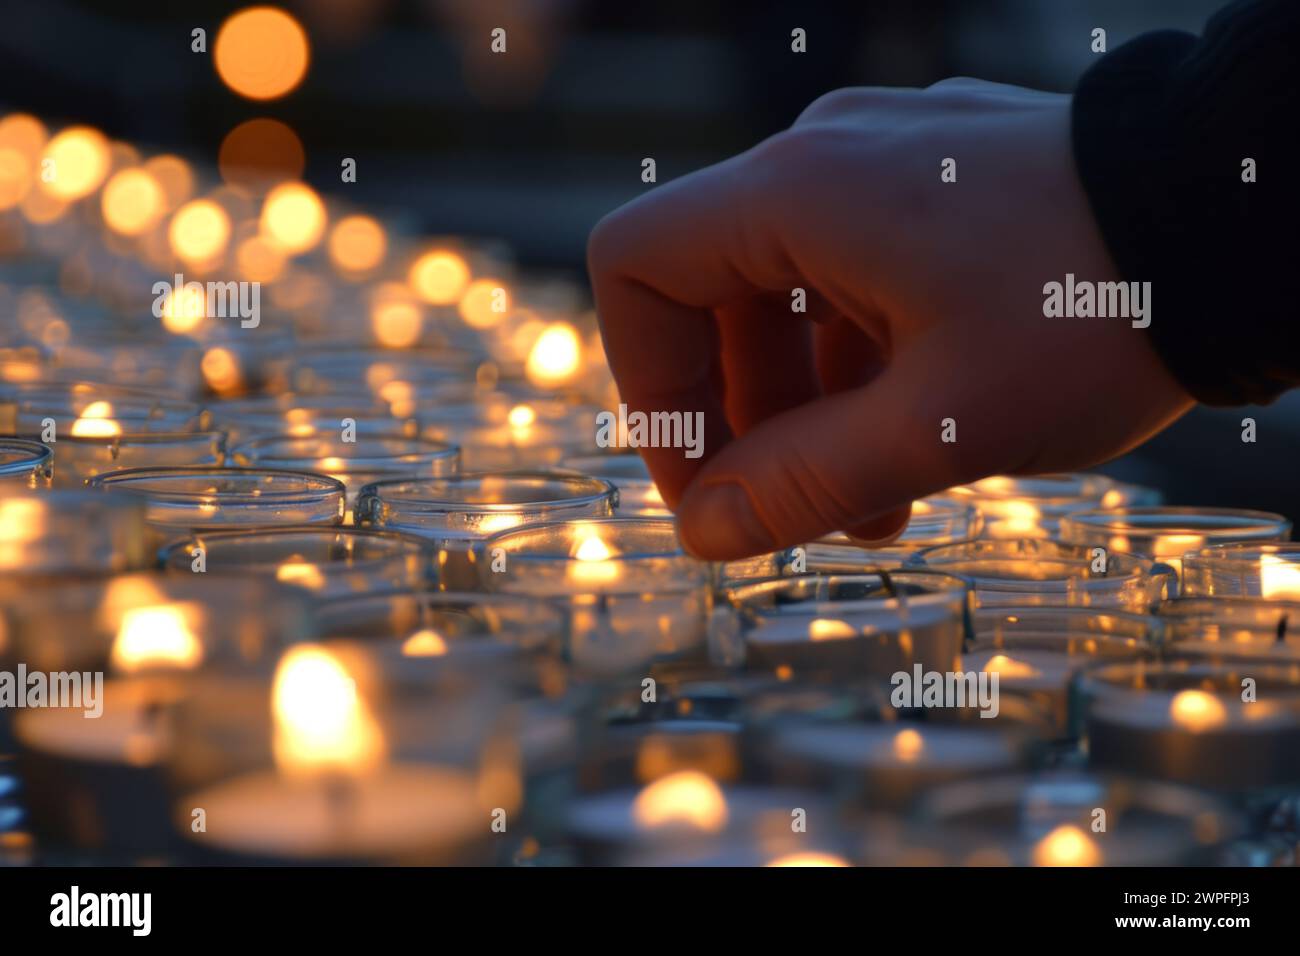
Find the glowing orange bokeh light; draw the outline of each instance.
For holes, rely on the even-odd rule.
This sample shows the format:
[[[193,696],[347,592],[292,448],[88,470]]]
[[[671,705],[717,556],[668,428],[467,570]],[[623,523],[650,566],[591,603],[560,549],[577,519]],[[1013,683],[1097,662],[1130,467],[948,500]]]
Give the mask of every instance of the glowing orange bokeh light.
[[[284,96],[298,86],[306,74],[310,59],[310,45],[304,30],[297,20],[284,10],[265,6],[256,6],[237,12],[222,25],[216,37],[213,54],[214,65],[222,81],[235,93],[253,100],[270,100]]]

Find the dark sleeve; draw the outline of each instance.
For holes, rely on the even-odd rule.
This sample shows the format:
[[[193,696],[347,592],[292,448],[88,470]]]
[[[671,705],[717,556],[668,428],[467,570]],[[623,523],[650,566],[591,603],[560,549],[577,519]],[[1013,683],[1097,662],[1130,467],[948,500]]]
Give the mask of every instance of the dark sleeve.
[[[1146,330],[1170,371],[1195,398],[1212,406],[1270,402],[1300,382],[1300,116],[1300,0],[1244,0],[1223,8],[1208,23],[1202,38],[1171,30],[1142,35],[1100,59],[1080,80],[1073,103],[1072,133],[1077,169],[1108,248],[1126,281],[1151,281],[1151,324]],[[1255,160],[1257,182],[1243,182],[1244,159]]]

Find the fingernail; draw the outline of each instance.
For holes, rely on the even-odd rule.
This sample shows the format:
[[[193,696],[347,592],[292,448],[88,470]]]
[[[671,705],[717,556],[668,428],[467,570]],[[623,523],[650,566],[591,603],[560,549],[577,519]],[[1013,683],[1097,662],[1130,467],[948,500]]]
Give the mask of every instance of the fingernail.
[[[721,481],[688,491],[681,504],[679,514],[684,547],[698,557],[716,560],[729,560],[773,551],[772,537],[759,518],[745,489],[733,481]]]

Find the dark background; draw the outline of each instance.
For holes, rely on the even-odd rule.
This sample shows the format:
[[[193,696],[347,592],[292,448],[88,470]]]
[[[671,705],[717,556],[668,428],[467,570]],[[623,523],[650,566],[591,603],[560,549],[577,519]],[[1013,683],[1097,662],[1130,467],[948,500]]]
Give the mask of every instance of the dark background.
[[[525,264],[580,274],[587,232],[599,216],[649,187],[640,182],[640,159],[654,156],[660,183],[744,149],[786,126],[817,95],[843,85],[923,85],[957,74],[1068,92],[1092,60],[1090,31],[1104,26],[1110,49],[1151,28],[1199,29],[1217,0],[888,0],[860,3],[675,0],[312,0],[282,3],[308,28],[313,59],[305,84],[285,99],[262,105],[235,97],[217,80],[209,55],[220,23],[243,3],[58,0],[0,0],[0,108],[29,110],[51,123],[85,120],[148,151],[176,151],[210,165],[227,130],[252,117],[273,116],[295,128],[307,151],[307,179],[318,188],[405,219],[421,231],[505,238]],[[1269,409],[1198,410],[1152,442],[1103,470],[1163,488],[1173,503],[1258,507],[1300,516],[1292,450],[1300,440],[1300,400],[1291,395]],[[488,55],[488,32],[499,25],[508,32],[508,56]],[[338,165],[344,156],[357,159],[358,182],[341,186]],[[190,30],[206,28],[209,54],[191,53]],[[1241,443],[1241,418],[1258,419],[1258,443]],[[790,30],[807,30],[808,53],[790,53]],[[1070,356],[1043,356],[1070,376]]]

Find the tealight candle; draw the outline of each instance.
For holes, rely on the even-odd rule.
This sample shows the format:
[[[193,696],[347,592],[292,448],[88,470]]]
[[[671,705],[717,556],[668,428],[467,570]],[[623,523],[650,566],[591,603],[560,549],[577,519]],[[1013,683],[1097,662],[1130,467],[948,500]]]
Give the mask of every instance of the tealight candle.
[[[618,673],[653,661],[701,654],[705,648],[712,605],[711,568],[683,553],[672,521],[652,518],[613,518],[538,524],[500,533],[484,542],[484,553],[499,556],[499,564],[489,563],[481,573],[485,589],[527,594],[557,601],[568,609],[573,627],[567,656],[579,668],[601,674]]]
[[[1242,822],[1220,800],[1190,789],[1117,776],[1099,776],[1074,772],[1056,772],[1030,776],[1004,776],[954,782],[935,789],[923,796],[912,821],[876,818],[867,829],[863,845],[867,862],[874,865],[1085,867],[1203,865],[1217,861],[1223,843],[1241,830]]]
[[[934,497],[913,502],[911,517],[901,536],[892,544],[884,546],[863,546],[842,533],[827,536],[804,547],[805,569],[808,573],[839,574],[860,573],[880,568],[901,569],[911,556],[923,549],[965,541],[976,537],[981,532],[983,517],[974,505],[964,501]]]
[[[982,607],[1037,605],[1111,607],[1140,612],[1148,611],[1165,596],[1170,586],[1170,576],[1147,560],[1116,552],[1096,553],[1090,549],[1035,539],[978,541],[936,547],[917,552],[910,564],[960,576],[972,581],[976,604]]]
[[[51,485],[53,473],[53,452],[49,447],[38,442],[14,437],[0,436],[0,486],[11,488],[18,486],[30,489],[47,488]]]
[[[238,674],[202,685],[180,713],[181,740],[171,769],[183,795],[173,804],[173,821],[201,860],[245,863],[374,863],[463,864],[492,862],[494,814],[518,811],[517,770],[494,758],[482,726],[489,722],[473,691],[465,701],[441,695],[428,713],[427,688],[414,697],[397,686],[384,687],[372,659],[354,649],[302,643],[283,653],[270,685]],[[462,763],[453,762],[425,737],[450,732],[457,736],[447,745],[454,749],[477,743],[480,751],[461,752]],[[473,740],[459,740],[465,730]],[[198,814],[205,825],[193,825]]]
[[[383,480],[432,478],[453,475],[459,470],[460,451],[457,446],[429,440],[386,435],[357,436],[353,442],[320,435],[302,437],[276,436],[252,439],[234,448],[231,453],[232,463],[240,466],[270,468],[326,474],[343,483],[348,490],[349,517],[362,486]]]
[[[725,592],[745,665],[800,679],[832,674],[839,679],[888,676],[920,664],[924,670],[953,671],[965,639],[970,596],[966,582],[952,576],[922,572],[880,572],[873,574],[829,576],[805,575],[760,581],[731,588]]]
[[[187,468],[135,468],[98,475],[91,479],[90,486],[144,499],[153,549],[188,533],[275,525],[340,524],[345,515],[345,489],[341,482],[328,476],[283,470],[191,467]]]
[[[1222,508],[1147,507],[1083,511],[1066,516],[1061,522],[1060,535],[1063,541],[1088,547],[1103,547],[1114,551],[1148,557],[1166,563],[1181,575],[1181,559],[1186,553],[1211,545],[1232,542],[1262,542],[1285,541],[1290,535],[1291,523],[1280,515],[1264,512]]]
[[[484,360],[482,353],[458,348],[411,348],[402,350],[372,349],[349,347],[327,348],[295,355],[284,379],[271,382],[271,391],[282,390],[319,395],[366,390],[377,396],[393,382],[440,384],[473,380],[476,370]]]
[[[4,431],[38,435],[46,430],[46,419],[53,419],[56,437],[66,436],[103,438],[126,433],[203,431],[210,427],[210,415],[196,404],[146,391],[84,382],[38,382],[0,385],[0,425]]]
[[[45,492],[25,492],[0,498],[0,603],[11,595],[20,595],[40,580],[73,574],[82,578],[140,569],[148,563],[149,555],[144,545],[145,509],[139,501],[126,496],[98,493],[87,490],[56,490]]]
[[[964,778],[1010,771],[1023,764],[1023,754],[1010,737],[996,731],[964,726],[940,726],[899,722],[877,723],[804,721],[772,734],[765,749],[783,780],[821,790],[831,789],[856,805],[898,809],[908,806],[919,793],[938,784]]]
[[[30,674],[79,676],[82,699],[14,711],[12,731],[19,745],[19,767],[28,795],[28,806],[36,831],[58,843],[145,853],[169,845],[164,782],[159,770],[172,745],[171,710],[187,691],[186,676],[219,661],[252,661],[271,648],[309,635],[310,617],[300,596],[258,581],[194,581],[140,573],[44,589],[12,609],[13,660]]]
[[[476,471],[500,471],[514,469],[554,468],[565,458],[595,451],[596,410],[569,405],[558,417],[544,418],[538,412],[537,403],[527,402],[513,406],[506,413],[504,420],[481,420],[481,410],[475,406],[459,421],[445,409],[438,412],[434,419],[422,427],[421,434],[426,437],[455,443],[461,447],[466,469]]]
[[[1162,631],[1160,621],[1152,616],[1086,608],[1017,607],[978,610],[974,617],[975,641],[962,656],[963,669],[999,673],[999,694],[1021,696],[1048,716],[1057,736],[1069,736],[1079,730],[1070,724],[1069,691],[1075,675],[1092,665],[1154,658]]]
[[[1238,597],[1206,599],[1189,597],[1166,602],[1158,609],[1168,637],[1162,653],[1168,658],[1267,663],[1293,665],[1300,662],[1300,602]]]
[[[344,393],[320,396],[287,394],[267,397],[244,398],[214,403],[210,409],[216,426],[227,432],[229,445],[233,447],[254,438],[284,435],[302,438],[315,435],[342,436],[350,427],[358,437],[382,434],[415,437],[417,423],[406,415],[398,415],[387,405],[368,393],[353,395]]]
[[[612,515],[617,494],[609,482],[579,476],[540,472],[511,472],[408,481],[381,481],[363,488],[356,505],[357,523],[404,531],[432,539],[437,546],[441,586],[448,590],[475,590],[480,588],[481,543],[488,535],[525,524],[574,518],[602,518]]]
[[[1026,477],[1010,476],[994,476],[949,489],[944,496],[974,503],[984,519],[985,537],[1018,539],[1055,537],[1061,518],[1073,512],[1103,507],[1109,508],[1150,501],[1145,489],[1123,485],[1099,474],[1068,473]]]
[[[1108,666],[1085,673],[1080,679],[1090,760],[1096,766],[1217,790],[1241,791],[1300,782],[1300,678],[1294,668],[1254,663],[1192,663],[1183,661],[1158,664],[1140,663]]]
[[[1300,601],[1300,544],[1251,543],[1215,545],[1183,554],[1183,574],[1181,595],[1188,597],[1257,597],[1269,600]]]
[[[325,599],[389,588],[431,586],[436,579],[435,550],[429,541],[392,531],[319,525],[201,533],[168,545],[159,555],[163,567],[180,575],[200,573],[259,577],[306,589],[315,597]],[[195,563],[201,559],[201,572]]]

